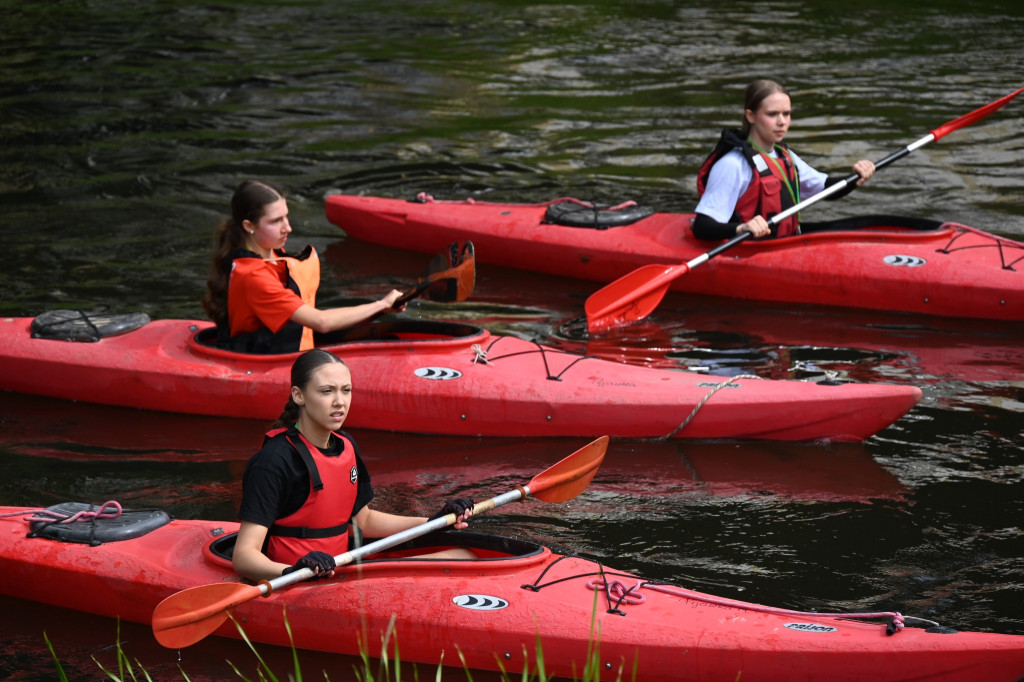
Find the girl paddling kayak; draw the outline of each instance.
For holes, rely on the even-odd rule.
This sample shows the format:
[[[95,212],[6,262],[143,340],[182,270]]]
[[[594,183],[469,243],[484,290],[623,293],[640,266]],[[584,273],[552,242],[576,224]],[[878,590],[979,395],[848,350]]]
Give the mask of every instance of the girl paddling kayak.
[[[245,179],[236,190],[231,200],[232,216],[217,227],[214,236],[214,249],[207,292],[203,300],[204,309],[218,327],[218,346],[224,349],[250,353],[286,353],[314,348],[313,332],[326,333],[350,327],[389,310],[403,310],[405,305],[395,306],[402,293],[394,289],[378,301],[354,306],[326,309],[316,309],[316,295],[320,278],[319,258],[311,245],[297,255],[287,253],[284,248],[292,229],[288,220],[287,202],[280,192],[265,182]]]
[[[791,123],[791,100],[787,91],[776,81],[761,79],[753,82],[746,88],[743,120],[741,129],[725,129],[714,150],[705,161],[698,174],[698,193],[700,197],[692,227],[695,238],[711,240],[727,239],[749,231],[756,238],[793,235],[801,232],[797,214],[772,227],[767,220],[843,179],[818,172],[782,142]],[[845,195],[871,177],[876,168],[870,160],[859,160],[852,168],[861,178],[846,190],[834,193],[830,200]]]
[[[243,495],[239,515],[241,522],[232,562],[237,573],[254,580],[268,580],[302,568],[312,569],[315,578],[332,576],[335,567],[334,556],[348,551],[350,523],[368,537],[385,537],[429,521],[422,517],[398,516],[369,508],[373,495],[369,475],[353,439],[341,430],[351,404],[353,388],[349,367],[332,353],[317,348],[300,355],[292,366],[290,394],[283,413],[266,437],[262,448],[249,461],[243,479]],[[472,515],[473,500],[457,499],[447,502],[431,519],[451,513],[457,514],[456,529],[469,527],[465,520]],[[470,550],[455,548],[430,555],[436,558],[475,558]]]

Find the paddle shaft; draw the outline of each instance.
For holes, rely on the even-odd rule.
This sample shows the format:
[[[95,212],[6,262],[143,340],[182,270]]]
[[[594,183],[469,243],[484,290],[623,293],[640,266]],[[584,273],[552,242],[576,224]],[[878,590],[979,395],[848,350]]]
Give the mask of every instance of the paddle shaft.
[[[824,189],[814,196],[804,200],[791,207],[780,212],[768,220],[769,226],[774,226],[798,212],[840,191],[859,180],[861,176],[857,173],[853,173],[848,176]],[[881,169],[906,156],[917,149],[926,145],[938,139],[933,131],[927,135],[878,161],[874,164],[876,170]],[[736,239],[732,241],[740,241]]]
[[[343,566],[362,558],[385,550],[426,534],[455,524],[458,517],[453,513],[423,523],[413,527],[367,544],[334,557],[337,566]],[[313,569],[303,568],[259,584],[261,596],[267,596],[275,590],[314,577]],[[517,501],[530,495],[530,486],[524,486],[474,505],[473,514],[481,513],[511,502]]]

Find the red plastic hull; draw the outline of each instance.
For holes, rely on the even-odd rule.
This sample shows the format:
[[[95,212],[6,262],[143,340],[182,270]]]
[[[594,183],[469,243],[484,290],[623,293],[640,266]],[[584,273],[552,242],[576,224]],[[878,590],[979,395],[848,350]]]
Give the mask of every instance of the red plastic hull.
[[[341,568],[336,580],[296,585],[238,607],[233,614],[253,641],[288,646],[284,610],[297,647],[338,653],[380,655],[382,637],[392,619],[402,661],[435,665],[443,653],[446,664],[458,665],[460,651],[469,668],[495,670],[499,660],[507,671],[538,670],[534,656],[539,638],[547,674],[577,678],[585,663],[593,631],[598,632],[601,679],[631,678],[635,661],[638,680],[711,681],[743,679],[752,682],[827,680],[831,682],[919,680],[1009,682],[1024,676],[1024,636],[964,632],[937,634],[913,626],[887,637],[884,624],[820,615],[781,613],[676,587],[652,585],[581,558],[562,558],[539,546],[533,554],[487,555],[488,561],[388,560]],[[206,548],[219,535],[236,530],[237,524],[206,521],[174,521],[138,538],[93,546],[26,537],[27,524],[20,508],[0,507],[0,591],[19,598],[146,624],[161,600],[185,588],[237,579],[227,562],[212,555]],[[609,584],[618,583],[641,597],[617,604],[615,613],[592,582],[602,570]],[[471,595],[482,597],[495,609],[471,609],[458,605]],[[238,637],[235,627],[228,621],[215,634]],[[540,589],[523,589],[526,584],[541,584]]]
[[[884,227],[807,234],[764,242],[745,242],[677,279],[670,286],[677,291],[727,297],[1002,320],[1024,320],[1024,244],[960,225],[948,224],[933,232]],[[353,238],[393,247],[435,254],[456,239],[474,242],[477,261],[608,283],[643,265],[684,263],[710,250],[716,244],[693,239],[689,228],[693,215],[658,213],[631,225],[600,230],[541,223],[548,204],[515,204],[444,201],[414,202],[385,198],[332,195],[326,199],[326,217]]]
[[[513,337],[497,337],[480,328],[462,337],[418,335],[403,339],[351,342],[335,348],[352,369],[356,396],[346,427],[434,434],[500,436],[609,436],[629,438],[671,437],[697,439],[817,440],[860,441],[885,428],[911,409],[921,396],[920,389],[910,386],[852,383],[836,385],[742,378],[727,383],[726,378],[681,371],[641,367],[563,352]],[[30,338],[30,318],[0,319],[0,389],[50,397],[173,412],[274,420],[281,412],[295,355],[258,356],[224,352],[198,343],[194,337],[210,324],[184,320],[156,320],[134,331],[88,344]]]

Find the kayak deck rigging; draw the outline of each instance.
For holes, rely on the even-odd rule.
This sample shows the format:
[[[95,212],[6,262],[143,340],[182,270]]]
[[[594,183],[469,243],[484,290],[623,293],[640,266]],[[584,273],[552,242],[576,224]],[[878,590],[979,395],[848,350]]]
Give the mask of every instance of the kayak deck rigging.
[[[1014,241],[984,232],[968,226],[960,225],[954,225],[955,231],[945,248],[937,250],[945,254],[950,254],[957,251],[977,249],[996,248],[999,254],[1002,269],[1016,272],[1014,265],[1024,260],[1024,245]],[[989,239],[992,244],[974,244],[952,248],[956,242],[969,233]],[[1014,251],[1021,254],[1007,263],[1007,251]]]
[[[535,341],[529,341],[535,347],[528,350],[509,352],[502,355],[492,356],[490,354],[497,344],[511,337],[495,337],[487,347],[483,348],[478,344],[473,344],[472,349],[476,355],[472,361],[474,363],[490,364],[496,361],[516,357],[539,354],[542,360],[547,380],[561,381],[563,376],[571,369],[581,362],[588,359],[599,359],[595,355],[579,354],[543,346]],[[571,362],[556,373],[552,373],[551,366],[548,359],[550,355],[561,355],[570,356],[574,358]]]

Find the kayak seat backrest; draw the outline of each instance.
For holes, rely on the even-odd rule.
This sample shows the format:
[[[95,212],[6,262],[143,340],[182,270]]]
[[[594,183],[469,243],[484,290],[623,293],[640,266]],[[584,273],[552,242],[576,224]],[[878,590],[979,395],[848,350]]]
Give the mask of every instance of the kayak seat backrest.
[[[128,313],[122,314],[90,313],[74,310],[51,310],[43,313],[35,317],[30,325],[31,337],[71,341],[97,342],[102,338],[126,333],[137,329],[150,322],[149,316],[144,313]]]
[[[94,545],[104,543],[128,540],[140,537],[169,523],[172,519],[165,511],[154,509],[137,510],[123,509],[114,519],[101,516],[82,519],[63,524],[59,520],[70,518],[81,512],[92,513],[99,512],[101,508],[92,504],[77,502],[66,502],[46,508],[47,514],[35,514],[40,520],[29,520],[30,536],[50,539],[62,542],[81,543]],[[42,520],[43,516],[51,520]]]
[[[613,207],[572,200],[567,200],[551,204],[547,209],[542,223],[573,227],[582,227],[602,230],[632,224],[637,222],[654,214],[654,209],[629,202]]]
[[[456,547],[467,547],[472,549],[482,558],[516,557],[533,555],[543,551],[541,546],[532,542],[470,531],[449,532],[437,531],[406,542],[379,554],[370,555],[363,563],[410,558],[429,550]],[[238,533],[230,533],[214,538],[208,545],[208,550],[218,559],[231,562]],[[350,550],[357,547],[355,539],[357,534],[353,532],[350,536]],[[365,539],[362,544],[367,544],[373,539]]]

